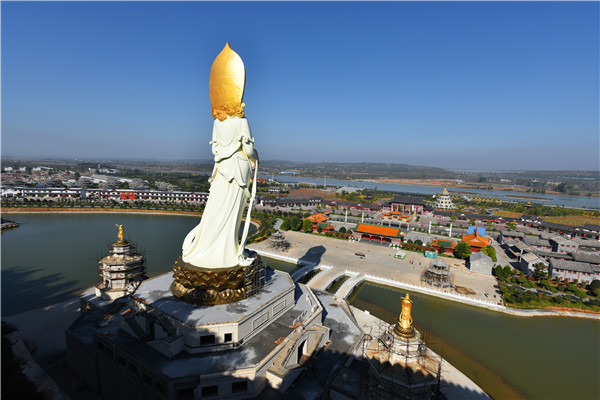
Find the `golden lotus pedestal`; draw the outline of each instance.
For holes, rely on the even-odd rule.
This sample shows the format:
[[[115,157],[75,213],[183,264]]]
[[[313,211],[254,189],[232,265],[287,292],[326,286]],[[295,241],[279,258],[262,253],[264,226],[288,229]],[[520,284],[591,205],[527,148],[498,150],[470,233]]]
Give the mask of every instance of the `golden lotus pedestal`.
[[[409,328],[402,328],[399,323],[394,326],[393,332],[395,335],[406,339],[414,338],[416,336],[416,332],[414,328],[415,327],[410,326]]]
[[[249,297],[259,292],[264,284],[265,276],[264,269],[260,256],[252,251],[251,258],[255,259],[250,265],[230,268],[216,269],[201,268],[185,262],[179,257],[175,262],[173,268],[174,280],[170,287],[171,293],[180,300],[197,305],[212,305],[232,303]]]

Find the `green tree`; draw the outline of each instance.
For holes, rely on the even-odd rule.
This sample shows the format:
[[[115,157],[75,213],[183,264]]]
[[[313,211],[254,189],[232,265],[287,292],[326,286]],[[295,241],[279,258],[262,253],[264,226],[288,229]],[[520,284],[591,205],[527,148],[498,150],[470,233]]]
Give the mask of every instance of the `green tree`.
[[[310,233],[313,231],[313,227],[312,222],[308,219],[304,219],[302,223],[302,230],[306,233]]]
[[[458,218],[454,215],[452,215],[451,218],[452,221],[456,221],[457,219]]]
[[[346,229],[345,227],[341,227],[339,230],[340,233],[346,233]]]
[[[600,289],[600,280],[596,280],[596,279],[589,284],[589,288],[592,290]]]
[[[509,222],[506,224],[509,229],[511,230],[515,230],[516,228],[516,224],[513,222]]]
[[[481,250],[484,254],[488,255],[492,260],[494,262],[498,261],[497,260],[496,252],[494,248],[490,245],[483,247]]]
[[[291,229],[295,231],[299,231],[300,230],[302,226],[302,222],[299,217],[298,215],[293,215],[290,219],[290,223]]]
[[[291,228],[290,221],[288,218],[285,218],[281,226],[281,229],[286,231],[290,229]]]
[[[548,275],[546,266],[542,263],[538,263],[534,265],[534,268],[533,277],[536,281],[540,282],[543,280],[547,279]]]
[[[462,241],[457,244],[457,245],[455,249],[455,255],[457,258],[464,259],[468,258],[471,254],[472,252],[470,246],[467,242],[463,241]]]
[[[508,265],[506,265],[503,269],[503,276],[506,277],[510,277],[512,274],[512,268]]]
[[[499,265],[497,265],[493,270],[493,275],[497,276],[498,277],[503,277],[503,268]]]

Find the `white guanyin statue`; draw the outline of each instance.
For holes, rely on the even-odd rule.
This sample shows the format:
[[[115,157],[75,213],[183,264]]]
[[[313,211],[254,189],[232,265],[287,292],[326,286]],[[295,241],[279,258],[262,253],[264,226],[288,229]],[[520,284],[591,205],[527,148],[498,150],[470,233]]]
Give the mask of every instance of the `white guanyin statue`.
[[[229,42],[215,60],[211,69],[210,82],[210,92],[214,123],[211,143],[215,164],[210,179],[210,193],[200,223],[187,234],[182,247],[182,260],[197,267],[210,269],[235,267],[249,265],[253,259],[245,259],[244,250],[250,219],[251,201],[241,242],[239,236],[241,221],[248,198],[255,196],[255,184],[251,195],[249,189],[253,167],[257,171],[258,157],[248,122],[244,117],[242,101],[245,81],[245,72],[242,60],[230,47]]]

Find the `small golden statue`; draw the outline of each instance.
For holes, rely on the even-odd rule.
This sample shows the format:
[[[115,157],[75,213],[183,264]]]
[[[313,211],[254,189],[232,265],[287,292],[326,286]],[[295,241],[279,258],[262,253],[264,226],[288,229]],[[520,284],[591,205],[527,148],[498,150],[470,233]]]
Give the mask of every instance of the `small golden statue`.
[[[124,242],[124,234],[123,225],[115,224],[116,227],[118,227],[118,238],[120,243]]]
[[[406,338],[410,338],[415,336],[415,331],[412,325],[413,320],[411,316],[412,302],[409,297],[408,292],[402,302],[402,310],[397,324],[394,329],[394,333]]]

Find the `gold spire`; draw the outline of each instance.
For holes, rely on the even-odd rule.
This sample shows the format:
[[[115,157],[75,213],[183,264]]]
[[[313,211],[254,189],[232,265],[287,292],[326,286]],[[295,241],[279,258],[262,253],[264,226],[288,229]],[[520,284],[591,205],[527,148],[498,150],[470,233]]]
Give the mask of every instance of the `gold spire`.
[[[394,329],[394,333],[407,338],[415,337],[415,332],[412,326],[413,321],[411,316],[412,302],[409,297],[408,292],[402,302],[402,310],[397,324]]]
[[[245,105],[242,102],[245,84],[245,68],[242,60],[236,52],[232,50],[228,42],[224,48],[216,58],[212,65],[209,82],[210,95],[213,118],[223,121],[228,117],[243,117],[245,112],[243,110]]]

